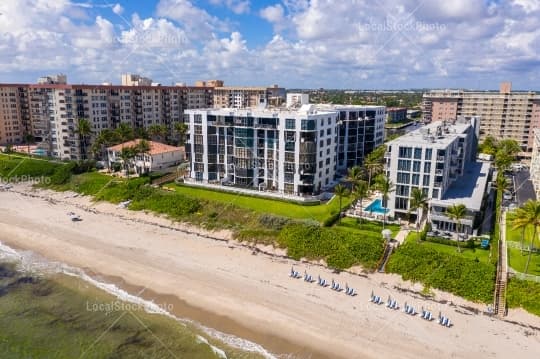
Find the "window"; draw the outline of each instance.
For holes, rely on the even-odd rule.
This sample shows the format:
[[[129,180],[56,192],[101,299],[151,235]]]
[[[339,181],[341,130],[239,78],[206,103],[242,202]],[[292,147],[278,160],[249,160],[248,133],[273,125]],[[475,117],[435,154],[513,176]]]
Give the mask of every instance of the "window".
[[[432,149],[426,149],[425,154],[425,160],[431,160],[432,158]]]
[[[302,120],[301,123],[301,130],[315,130],[315,121],[313,120]]]
[[[412,177],[412,185],[414,185],[418,186],[419,184],[420,175],[418,174],[413,174]]]
[[[399,209],[403,210],[407,209],[408,199],[404,198],[396,198],[395,203],[395,209]]]
[[[421,159],[422,152],[422,148],[415,148],[414,151],[414,158],[417,159]]]
[[[320,132],[320,137],[324,137],[324,130],[321,129]]]
[[[410,174],[406,173],[398,172],[397,175],[397,183],[405,184],[409,184],[410,182]]]
[[[422,188],[422,193],[426,196],[430,195],[429,194],[429,188]]]
[[[332,131],[332,129],[330,128],[328,128],[326,133],[327,135],[331,135]]]
[[[430,178],[430,176],[428,175],[424,175],[423,178],[423,186],[429,186]]]
[[[400,145],[399,150],[399,157],[404,158],[411,158],[412,156],[412,148],[410,147],[401,147]]]
[[[286,129],[295,129],[295,121],[296,123],[295,119],[286,119]]]
[[[396,195],[401,196],[408,197],[409,195],[409,186],[399,185],[397,185],[396,188]]]
[[[421,161],[414,161],[413,164],[413,172],[420,172],[421,166]]]
[[[432,198],[437,199],[438,199],[439,193],[439,189],[433,189],[432,196]]]
[[[424,173],[430,173],[431,171],[431,162],[425,162],[424,165]]]
[[[400,160],[402,159],[398,160],[398,170],[401,171],[410,171],[411,167],[411,161],[409,160]]]

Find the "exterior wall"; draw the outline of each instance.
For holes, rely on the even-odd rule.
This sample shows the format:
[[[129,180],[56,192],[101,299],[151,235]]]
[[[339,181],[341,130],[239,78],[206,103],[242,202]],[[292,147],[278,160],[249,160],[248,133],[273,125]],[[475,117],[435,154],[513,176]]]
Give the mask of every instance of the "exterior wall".
[[[13,86],[0,86],[0,144],[19,144],[24,142],[24,135],[31,132],[28,127],[28,104],[25,100],[28,91],[23,87]]]
[[[475,160],[475,130],[474,125],[463,125],[459,133],[452,133],[453,129],[450,127],[446,133],[442,124],[429,126],[429,133],[424,129],[416,130],[419,134],[425,131],[423,135],[411,139],[406,136],[387,143],[387,150],[385,154],[386,163],[385,168],[387,176],[396,186],[395,191],[390,193],[387,207],[391,216],[399,215],[403,216],[407,215],[410,207],[410,195],[412,188],[417,187],[424,191],[427,197],[433,200],[441,199],[449,187],[463,175],[466,164]],[[447,140],[440,143],[431,141],[430,136],[437,136],[446,136]],[[441,133],[435,128],[441,128]]]
[[[186,151],[190,160],[190,177],[194,180],[210,183],[235,185],[260,190],[268,190],[288,194],[307,196],[317,193],[325,187],[333,185],[336,167],[336,125],[338,116],[337,112],[305,112],[257,110],[223,110],[190,110],[185,112],[189,117],[189,139],[186,145]]]
[[[388,122],[401,122],[406,120],[407,118],[407,109],[405,108],[389,108],[386,110],[388,118]]]
[[[26,84],[0,84],[0,94],[6,91],[6,103],[2,102],[3,97],[0,95],[0,143],[22,143],[24,133],[33,134],[41,149],[45,150],[52,156],[63,159],[81,159],[81,147],[80,138],[76,133],[79,118],[88,119],[92,127],[94,138],[104,129],[113,129],[123,122],[134,128],[145,128],[157,124],[166,126],[170,132],[174,131],[174,123],[183,121],[183,111],[188,108],[207,108],[212,106],[212,89],[204,87],[156,86],[114,86],[104,85]],[[9,112],[7,107],[3,109],[2,105],[9,106]]]
[[[174,151],[157,154],[140,154],[135,157],[131,169],[140,174],[147,172],[158,171],[181,163],[184,159],[183,151],[179,150],[178,151]],[[115,163],[121,163],[123,162],[120,156],[120,152],[108,149],[108,156],[109,168]]]
[[[362,165],[364,160],[365,156],[384,143],[384,127],[386,120],[385,106],[321,105],[317,105],[317,108],[326,111],[335,111],[339,112],[337,147],[337,169],[343,173],[349,168],[358,165]]]
[[[279,105],[285,101],[285,92],[284,88],[274,87],[213,87],[213,104],[215,108],[263,108],[269,105]]]
[[[480,131],[481,140],[487,136],[492,136],[497,139],[514,139],[520,144],[524,151],[532,150],[533,137],[531,129],[538,127],[540,116],[537,112],[540,97],[532,92],[511,92],[511,87],[508,83],[501,85],[501,92],[493,92],[443,91],[434,91],[424,94],[423,109],[425,121],[453,120],[460,116],[481,116]]]
[[[433,122],[435,121],[454,120],[458,117],[458,99],[439,99],[432,101],[432,108],[431,121]]]
[[[534,187],[536,194],[536,199],[540,198],[540,129],[535,129],[533,132],[533,139],[532,154],[530,168],[530,177]]]

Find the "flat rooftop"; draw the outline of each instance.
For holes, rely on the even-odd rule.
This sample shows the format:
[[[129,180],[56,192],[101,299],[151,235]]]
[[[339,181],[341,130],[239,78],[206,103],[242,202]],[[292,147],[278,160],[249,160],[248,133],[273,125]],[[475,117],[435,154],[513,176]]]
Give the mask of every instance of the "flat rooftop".
[[[255,107],[249,108],[218,108],[196,109],[185,110],[185,113],[198,113],[205,112],[208,114],[226,116],[230,116],[247,117],[251,116],[268,117],[277,117],[280,115],[289,115],[293,116],[304,115],[335,115],[338,113],[334,110],[320,109],[314,105],[308,104],[310,105],[303,105],[297,109],[283,108],[276,108],[272,107],[268,108],[259,108]]]
[[[428,144],[432,147],[438,147],[445,148],[457,138],[464,134],[471,125],[469,122],[459,122],[443,124],[442,122],[438,121],[424,126],[416,130],[410,132],[398,138],[387,143],[389,145],[407,145],[416,146],[424,144]],[[438,129],[440,126],[441,130],[438,135]]]
[[[467,208],[478,212],[481,208],[482,200],[486,189],[489,172],[491,164],[487,162],[471,162],[466,165],[465,173],[447,189],[441,200],[431,200],[432,205],[437,205],[447,207],[457,204],[464,204]]]

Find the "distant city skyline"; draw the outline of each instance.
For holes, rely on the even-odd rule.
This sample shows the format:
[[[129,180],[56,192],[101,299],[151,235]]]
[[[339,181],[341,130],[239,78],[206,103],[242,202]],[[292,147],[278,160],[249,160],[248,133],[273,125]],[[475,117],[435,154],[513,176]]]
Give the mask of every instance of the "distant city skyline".
[[[0,82],[33,83],[39,76],[60,73],[67,73],[69,82],[93,84],[108,82],[119,85],[121,73],[139,73],[165,85],[180,82],[191,84],[200,79],[222,78],[226,85],[255,85],[266,86],[276,83],[286,88],[367,89],[377,90],[394,89],[453,88],[497,91],[500,81],[511,81],[515,90],[540,90],[540,0],[455,0],[446,4],[415,0],[341,1],[259,0],[152,0],[141,2],[125,1],[37,0],[4,0],[0,5]]]

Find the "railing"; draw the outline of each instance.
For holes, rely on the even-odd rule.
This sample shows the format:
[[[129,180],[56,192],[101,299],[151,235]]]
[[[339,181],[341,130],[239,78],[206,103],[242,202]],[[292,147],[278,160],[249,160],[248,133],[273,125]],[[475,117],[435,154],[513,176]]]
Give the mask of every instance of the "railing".
[[[443,156],[438,156],[437,159],[437,161],[442,162],[446,161],[445,160],[445,157]]]

